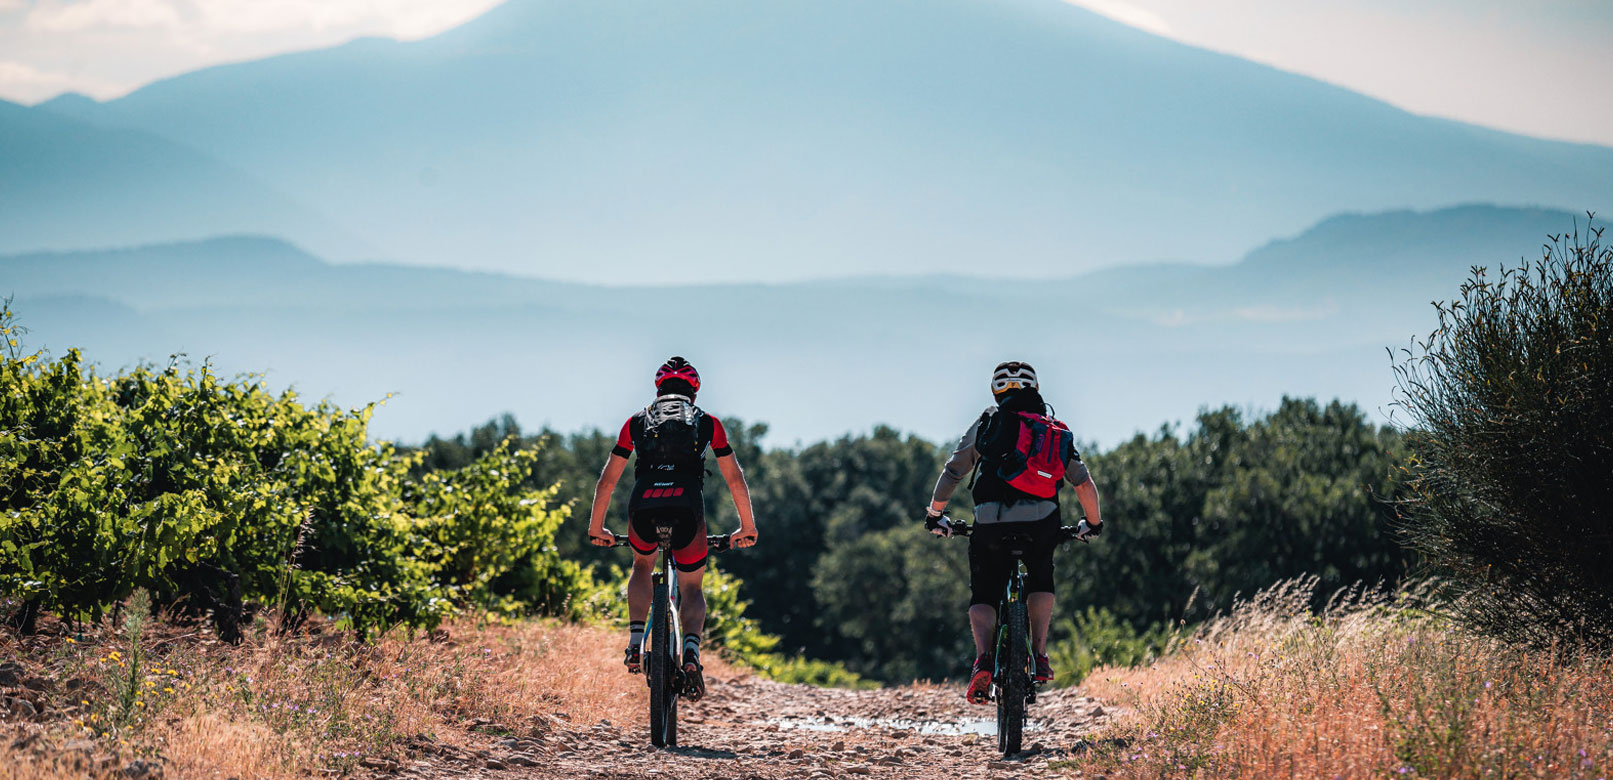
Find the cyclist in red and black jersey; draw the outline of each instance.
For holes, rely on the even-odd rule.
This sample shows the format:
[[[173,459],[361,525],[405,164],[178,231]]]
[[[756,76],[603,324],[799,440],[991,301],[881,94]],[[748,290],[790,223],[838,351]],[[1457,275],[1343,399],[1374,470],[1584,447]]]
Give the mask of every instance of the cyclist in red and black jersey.
[[[658,525],[672,525],[673,558],[679,573],[684,670],[700,693],[704,692],[698,653],[706,609],[702,588],[707,552],[702,486],[705,473],[705,451],[710,447],[735,503],[742,528],[731,538],[735,548],[754,546],[757,536],[747,485],[720,420],[693,405],[700,386],[699,374],[684,358],[673,356],[655,374],[656,400],[625,422],[595,489],[589,532],[593,544],[610,547],[615,541],[603,525],[612,492],[626,468],[629,456],[635,454],[634,485],[628,506],[629,540],[636,554],[628,587],[630,639],[624,662],[630,672],[639,672],[645,621],[651,606]]]

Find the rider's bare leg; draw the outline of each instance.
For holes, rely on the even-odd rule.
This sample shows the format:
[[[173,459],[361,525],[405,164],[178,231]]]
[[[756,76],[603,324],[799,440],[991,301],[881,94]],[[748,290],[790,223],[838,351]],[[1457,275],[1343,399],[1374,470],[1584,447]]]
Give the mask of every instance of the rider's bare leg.
[[[996,623],[996,611],[992,606],[981,604],[976,604],[971,606],[968,613],[972,632],[978,655],[983,655],[989,652],[992,639],[991,635]]]
[[[653,595],[653,585],[652,576],[657,561],[654,552],[650,554],[635,554],[627,590],[629,621],[641,623],[645,621],[649,612]]]
[[[684,635],[703,633],[703,626],[706,615],[706,606],[703,590],[703,578],[706,567],[701,568],[691,572],[677,571],[680,589],[680,615]]]
[[[1053,593],[1033,592],[1026,596],[1032,648],[1037,655],[1045,655],[1048,634],[1055,601]]]

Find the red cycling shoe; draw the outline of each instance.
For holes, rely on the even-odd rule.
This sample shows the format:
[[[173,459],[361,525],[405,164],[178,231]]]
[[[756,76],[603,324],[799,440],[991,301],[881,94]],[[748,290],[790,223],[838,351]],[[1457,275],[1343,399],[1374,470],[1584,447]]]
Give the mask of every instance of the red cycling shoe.
[[[966,691],[966,699],[973,704],[982,705],[989,702],[989,690],[992,680],[994,660],[990,654],[982,654],[976,658],[972,671],[970,682]]]
[[[1054,677],[1054,672],[1051,666],[1049,656],[1045,654],[1035,654],[1035,668],[1034,679],[1036,683],[1044,683],[1051,682]]]

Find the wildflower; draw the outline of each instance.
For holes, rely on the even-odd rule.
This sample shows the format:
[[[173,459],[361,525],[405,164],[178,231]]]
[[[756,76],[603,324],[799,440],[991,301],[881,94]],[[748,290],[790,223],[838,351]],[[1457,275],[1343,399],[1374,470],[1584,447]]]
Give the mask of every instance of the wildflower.
[[[175,690],[171,687],[164,687],[163,691],[169,694],[173,694]]]
[[[72,644],[76,644],[76,642],[73,638],[69,637],[66,637],[65,640],[68,643]]]

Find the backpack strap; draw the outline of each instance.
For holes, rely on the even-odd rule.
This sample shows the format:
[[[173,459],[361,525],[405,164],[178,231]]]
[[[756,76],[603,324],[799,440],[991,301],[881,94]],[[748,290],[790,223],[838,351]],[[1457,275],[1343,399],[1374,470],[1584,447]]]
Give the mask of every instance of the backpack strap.
[[[994,421],[995,416],[990,409],[984,411],[977,421],[976,429],[976,438],[974,444],[977,451],[977,459],[967,487],[972,493],[984,462],[985,458],[980,448],[985,436],[987,425]]]

